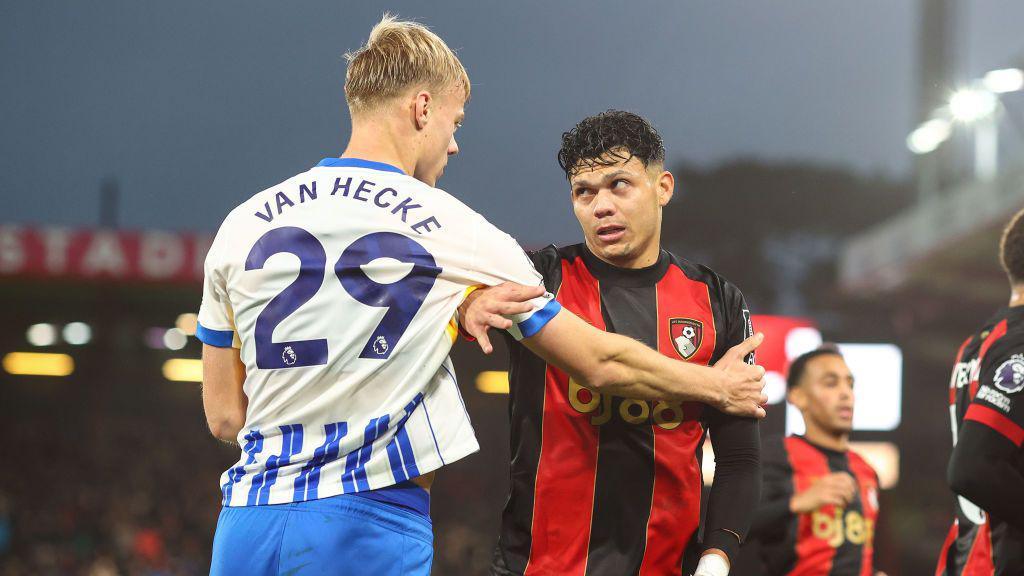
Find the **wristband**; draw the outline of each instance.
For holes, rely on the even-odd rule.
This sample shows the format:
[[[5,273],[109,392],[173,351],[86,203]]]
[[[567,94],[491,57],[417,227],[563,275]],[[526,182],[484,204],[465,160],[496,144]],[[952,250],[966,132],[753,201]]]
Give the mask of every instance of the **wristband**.
[[[728,576],[730,570],[728,560],[717,554],[706,554],[701,557],[693,576]]]

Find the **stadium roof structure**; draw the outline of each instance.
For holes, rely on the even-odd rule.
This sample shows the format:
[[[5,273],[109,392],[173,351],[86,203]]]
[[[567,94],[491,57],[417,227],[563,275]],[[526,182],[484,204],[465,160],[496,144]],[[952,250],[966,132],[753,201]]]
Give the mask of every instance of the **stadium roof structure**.
[[[861,306],[888,308],[894,315],[903,315],[906,324],[915,326],[915,333],[927,332],[937,337],[935,353],[948,348],[947,335],[956,333],[958,339],[973,330],[1009,298],[1009,286],[998,260],[998,243],[1003,228],[1012,214],[1024,206],[1024,164],[1019,164],[1013,169],[1004,171],[991,181],[971,181],[924,200],[887,220],[852,237],[841,250],[838,264],[839,286],[850,303],[859,302]]]

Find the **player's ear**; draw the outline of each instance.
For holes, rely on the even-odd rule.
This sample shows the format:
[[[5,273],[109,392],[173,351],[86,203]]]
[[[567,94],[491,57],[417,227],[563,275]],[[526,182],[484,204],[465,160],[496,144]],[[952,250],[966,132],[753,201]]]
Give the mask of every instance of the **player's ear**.
[[[655,180],[655,184],[658,196],[659,206],[665,207],[673,197],[674,191],[674,177],[671,172],[662,169]]]
[[[788,402],[801,410],[805,409],[807,400],[805,391],[799,386],[795,386],[787,391],[786,397]]]
[[[421,130],[425,129],[432,111],[432,98],[430,93],[424,90],[416,93],[413,99],[413,110],[415,126],[417,130]]]

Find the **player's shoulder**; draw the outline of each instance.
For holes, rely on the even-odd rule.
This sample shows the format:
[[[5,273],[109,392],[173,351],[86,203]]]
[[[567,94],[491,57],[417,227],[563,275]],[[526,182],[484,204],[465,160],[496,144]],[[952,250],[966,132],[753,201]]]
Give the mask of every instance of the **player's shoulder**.
[[[847,451],[847,457],[851,470],[856,471],[861,475],[865,475],[870,477],[874,477],[877,482],[878,478],[878,474],[874,467],[860,454],[855,450],[852,449]]]
[[[708,266],[700,263],[696,263],[681,257],[670,251],[666,251],[671,265],[679,269],[688,279],[706,284],[713,298],[717,297],[727,304],[740,304],[743,300],[743,294],[737,286],[719,273]]]
[[[582,257],[583,245],[579,244],[559,247],[554,244],[535,250],[527,251],[528,256],[536,269],[544,279],[545,285],[549,291],[556,292],[562,280],[563,269],[562,262],[567,261],[572,262]]]

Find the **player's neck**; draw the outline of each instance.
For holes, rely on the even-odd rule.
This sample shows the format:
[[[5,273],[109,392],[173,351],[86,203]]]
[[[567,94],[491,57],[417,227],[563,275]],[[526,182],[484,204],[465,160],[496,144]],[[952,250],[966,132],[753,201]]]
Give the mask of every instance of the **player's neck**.
[[[849,448],[849,433],[837,433],[826,430],[808,421],[804,437],[811,443],[821,447],[840,452],[846,452]]]
[[[1024,306],[1024,284],[1014,284],[1011,289],[1011,295],[1009,303],[1009,307]]]
[[[413,146],[401,145],[401,138],[397,137],[391,126],[385,121],[373,119],[365,119],[357,122],[353,122],[352,133],[348,143],[341,157],[346,158],[356,158],[389,164],[399,168],[409,175],[414,174],[416,153]]]

